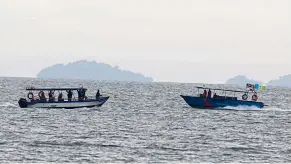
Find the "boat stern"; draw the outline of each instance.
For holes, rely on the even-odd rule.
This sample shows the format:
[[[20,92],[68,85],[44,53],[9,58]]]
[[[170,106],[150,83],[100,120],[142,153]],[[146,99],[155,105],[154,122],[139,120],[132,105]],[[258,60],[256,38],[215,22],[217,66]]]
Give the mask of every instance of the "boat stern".
[[[28,103],[26,99],[24,98],[20,98],[18,102],[18,103],[21,109],[22,108],[27,108],[28,107]]]

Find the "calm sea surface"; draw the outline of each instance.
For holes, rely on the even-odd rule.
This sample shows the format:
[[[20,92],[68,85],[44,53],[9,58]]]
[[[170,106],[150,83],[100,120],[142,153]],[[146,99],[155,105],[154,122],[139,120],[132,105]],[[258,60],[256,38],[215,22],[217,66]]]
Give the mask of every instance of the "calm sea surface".
[[[261,93],[259,99],[263,101],[270,106],[263,110],[238,108],[233,110],[205,110],[193,109],[186,104],[179,95],[184,94],[196,94],[195,86],[200,84],[154,83],[143,84],[139,83],[128,83],[85,81],[44,80],[28,78],[0,78],[0,162],[37,162],[41,163],[50,162],[139,162],[147,163],[162,162],[272,162],[291,162],[291,90],[282,88],[269,88]],[[19,109],[17,102],[20,97],[25,97],[26,93],[24,89],[28,84],[41,87],[75,87],[81,84],[89,89],[87,95],[95,95],[97,89],[101,88],[101,94],[110,96],[109,101],[100,108],[86,109]],[[219,88],[224,87],[236,89],[234,86],[212,85],[205,85]]]

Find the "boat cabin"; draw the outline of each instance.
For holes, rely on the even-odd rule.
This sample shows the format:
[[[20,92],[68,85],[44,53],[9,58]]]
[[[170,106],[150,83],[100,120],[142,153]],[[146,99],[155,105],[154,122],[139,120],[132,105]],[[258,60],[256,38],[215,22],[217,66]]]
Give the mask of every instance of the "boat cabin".
[[[249,93],[251,93],[253,94],[251,98],[253,102],[254,101],[257,101],[258,97],[258,96],[255,90],[250,91],[234,90],[218,89],[202,87],[196,87],[198,90],[198,97],[214,99],[221,99],[234,100],[238,100],[238,98],[236,95],[236,94],[241,93],[242,95],[241,99],[246,101],[248,98]],[[201,92],[202,90],[202,94]]]

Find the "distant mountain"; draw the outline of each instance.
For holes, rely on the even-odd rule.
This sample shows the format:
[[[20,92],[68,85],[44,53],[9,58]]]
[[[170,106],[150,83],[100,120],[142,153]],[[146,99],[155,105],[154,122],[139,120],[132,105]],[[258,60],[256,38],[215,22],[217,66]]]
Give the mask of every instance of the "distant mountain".
[[[126,81],[147,82],[152,82],[153,80],[152,78],[143,76],[143,75],[139,73],[135,73],[128,71],[119,69],[117,66],[113,67],[107,64],[103,63],[98,63],[95,61],[90,61],[80,60],[82,61],[78,61],[65,65],[61,64],[57,64],[47,68],[42,69],[37,75],[38,78],[43,78],[64,79],[79,79],[98,80],[119,81]]]
[[[286,75],[279,77],[279,79],[272,80],[268,82],[268,85],[273,86],[287,87],[291,87],[291,75]]]
[[[237,75],[239,76],[236,76],[226,81],[226,84],[233,84],[241,86],[244,86],[242,87],[246,86],[247,83],[256,84],[262,84],[263,82],[250,79],[249,79],[245,76],[241,75]]]
[[[249,80],[246,76],[240,75],[238,76],[236,76],[226,81],[226,84],[233,84],[241,86],[245,86],[247,84],[245,83],[258,84],[263,84],[263,82],[250,79]],[[267,84],[268,86],[281,87],[291,87],[291,73],[290,75],[286,75],[282,76],[277,79],[273,80],[270,80]]]

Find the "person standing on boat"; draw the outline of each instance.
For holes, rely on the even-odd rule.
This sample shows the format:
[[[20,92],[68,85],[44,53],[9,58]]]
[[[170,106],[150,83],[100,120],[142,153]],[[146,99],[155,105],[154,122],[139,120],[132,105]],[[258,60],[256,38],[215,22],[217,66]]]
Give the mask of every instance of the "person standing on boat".
[[[101,96],[100,93],[99,88],[96,94],[96,99],[98,100],[100,97]]]
[[[79,89],[81,90],[77,90],[78,94],[78,100],[84,100],[85,96],[85,89]]]
[[[49,101],[54,101],[54,91],[50,90],[49,95],[48,93],[49,97]]]
[[[58,96],[58,101],[64,101],[62,92],[60,92]]]
[[[71,90],[67,91],[68,95],[67,94],[68,98],[68,101],[71,101],[72,100],[72,96],[73,94]]]
[[[77,90],[78,96],[78,100],[81,100],[81,90]]]
[[[82,100],[84,100],[86,96],[85,93],[86,95],[86,90],[85,89],[81,89],[81,96]]]
[[[205,89],[202,95],[202,97],[206,98],[207,94],[207,91]]]
[[[211,98],[211,94],[212,96],[211,91],[211,90],[209,88],[207,98]]]
[[[83,99],[87,100],[86,91],[86,89],[83,89]]]

